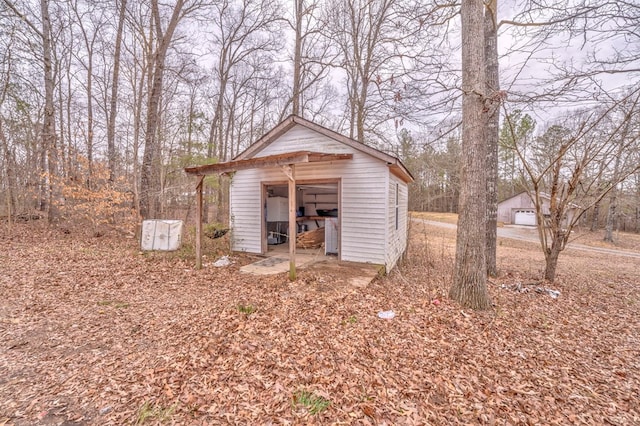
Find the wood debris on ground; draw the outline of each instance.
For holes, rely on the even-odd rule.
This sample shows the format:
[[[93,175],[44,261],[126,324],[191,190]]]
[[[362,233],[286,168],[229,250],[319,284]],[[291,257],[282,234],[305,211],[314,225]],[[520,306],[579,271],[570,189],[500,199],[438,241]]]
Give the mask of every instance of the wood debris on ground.
[[[298,234],[296,238],[296,247],[306,249],[320,248],[324,244],[325,240],[325,228],[319,228],[304,232]]]

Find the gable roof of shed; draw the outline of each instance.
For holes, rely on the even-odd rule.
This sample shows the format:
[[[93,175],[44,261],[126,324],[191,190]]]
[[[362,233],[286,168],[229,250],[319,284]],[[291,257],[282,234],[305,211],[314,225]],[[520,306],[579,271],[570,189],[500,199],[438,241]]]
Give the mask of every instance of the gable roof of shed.
[[[366,154],[385,162],[389,167],[393,174],[399,177],[405,182],[412,182],[414,179],[410,172],[398,158],[366,145],[325,127],[296,115],[290,115],[241,153],[236,156],[233,160],[246,160],[252,158],[257,154],[281,136],[297,125],[302,126]]]

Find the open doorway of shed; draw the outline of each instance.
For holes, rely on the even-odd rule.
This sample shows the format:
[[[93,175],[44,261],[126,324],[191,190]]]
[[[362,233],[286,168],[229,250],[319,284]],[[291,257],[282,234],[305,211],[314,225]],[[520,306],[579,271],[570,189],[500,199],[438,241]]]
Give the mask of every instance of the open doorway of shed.
[[[317,247],[297,248],[298,252],[302,253],[306,250],[312,250],[316,253],[322,248],[321,255],[339,255],[340,229],[340,180],[326,180],[324,181],[299,181],[296,185],[296,233],[306,241],[318,241]],[[288,210],[289,206],[287,182],[263,183],[263,227],[262,246],[264,255],[273,252],[288,252],[289,233],[289,223]]]

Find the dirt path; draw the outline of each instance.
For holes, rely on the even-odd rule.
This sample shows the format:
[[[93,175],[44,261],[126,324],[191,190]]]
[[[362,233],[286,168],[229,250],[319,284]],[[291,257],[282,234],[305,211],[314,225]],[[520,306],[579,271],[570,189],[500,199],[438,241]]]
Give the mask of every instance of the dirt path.
[[[505,226],[498,228],[498,237],[530,242],[539,243],[537,232],[536,228],[517,226]],[[573,242],[568,244],[568,249],[586,251],[596,253],[600,253],[626,257],[636,258],[640,259],[640,253],[636,252],[614,249],[588,246],[583,244]],[[455,229],[458,227],[454,224],[423,219],[411,219],[429,225],[449,229]]]

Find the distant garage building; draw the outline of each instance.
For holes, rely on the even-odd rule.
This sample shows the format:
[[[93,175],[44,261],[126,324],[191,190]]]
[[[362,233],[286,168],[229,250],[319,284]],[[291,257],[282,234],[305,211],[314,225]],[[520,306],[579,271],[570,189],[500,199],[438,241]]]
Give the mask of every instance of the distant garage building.
[[[524,225],[535,226],[537,222],[535,210],[535,205],[532,198],[528,192],[522,192],[504,200],[498,204],[498,221],[507,224]]]
[[[498,221],[507,224],[531,226],[536,226],[537,224],[535,204],[533,198],[529,192],[524,191],[520,193],[504,200],[498,204]],[[540,195],[542,202],[542,212],[544,216],[549,214],[550,195],[543,193]],[[563,221],[571,220],[576,211],[577,206],[572,205]]]
[[[232,250],[261,254],[265,254],[273,244],[295,244],[295,234],[325,228],[325,253],[338,255],[339,260],[383,265],[387,271],[394,267],[407,247],[408,207],[408,185],[414,178],[398,158],[375,149],[293,114],[280,123],[230,162],[187,168],[187,174],[199,176],[216,173],[233,173],[230,189],[230,221]]]

